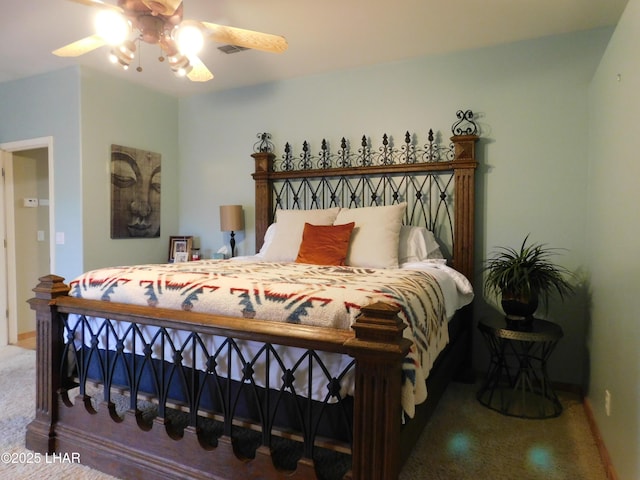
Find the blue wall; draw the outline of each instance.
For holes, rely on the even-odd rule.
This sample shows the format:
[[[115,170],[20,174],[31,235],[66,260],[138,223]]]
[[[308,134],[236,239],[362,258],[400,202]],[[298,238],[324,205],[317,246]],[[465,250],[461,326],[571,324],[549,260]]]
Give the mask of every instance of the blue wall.
[[[65,234],[65,244],[56,246],[56,273],[67,278],[74,276],[83,269],[82,261],[84,248],[82,214],[81,149],[80,90],[79,69],[70,68],[55,72],[18,81],[8,82],[0,84],[0,142],[10,142],[52,136],[54,154],[55,230]]]
[[[83,204],[84,270],[110,265],[163,262],[167,260],[169,236],[179,235],[178,218],[179,199],[178,192],[179,165],[178,124],[178,100],[174,97],[158,93],[137,85],[87,69],[82,69],[82,110]],[[110,153],[112,144],[120,145],[161,154],[161,234],[160,238],[140,239],[110,239],[111,186],[110,171]]]
[[[585,228],[586,172],[588,116],[587,89],[612,32],[608,28],[438,56],[432,56],[175,100],[91,71],[73,69],[0,85],[3,110],[13,113],[0,119],[0,141],[12,141],[48,135],[54,136],[55,162],[56,230],[65,232],[66,243],[57,247],[58,273],[70,278],[85,269],[108,264],[164,261],[168,235],[193,234],[206,257],[229,241],[219,232],[218,205],[238,202],[245,206],[246,229],[237,236],[239,254],[254,253],[252,160],[250,156],[257,132],[270,131],[276,144],[309,142],[317,150],[321,139],[359,138],[364,134],[378,139],[385,132],[399,137],[408,129],[423,138],[431,127],[446,139],[458,108],[471,108],[478,116],[482,138],[479,145],[477,267],[495,245],[517,245],[528,232],[536,240],[569,250],[562,260],[567,267],[582,271],[586,262]],[[163,238],[147,240],[111,240],[108,235],[109,190],[108,147],[112,143],[145,148],[163,153],[163,210]],[[579,295],[562,305],[554,304],[546,316],[562,324],[566,334],[553,360],[554,380],[582,384],[587,380],[585,338],[588,323],[586,292],[581,284]],[[479,317],[492,309],[479,287],[477,307]],[[479,368],[484,364],[483,346],[477,345]],[[483,280],[478,272],[476,286]]]
[[[640,283],[640,256],[638,252],[638,239],[640,235],[639,194],[640,165],[636,141],[640,134],[640,125],[637,119],[640,102],[638,87],[640,83],[640,65],[636,49],[640,41],[640,0],[630,0],[613,36],[590,87],[589,106],[589,159],[588,196],[586,200],[588,252],[586,258],[591,303],[589,312],[592,326],[588,339],[591,367],[588,397],[620,480],[640,479],[640,315],[635,303]],[[611,398],[610,417],[605,412],[605,391],[609,391]]]
[[[447,139],[458,108],[472,109],[478,116],[481,132],[478,179],[477,286],[481,285],[481,262],[495,245],[519,245],[529,232],[533,240],[568,249],[561,261],[570,269],[583,270],[585,262],[585,217],[588,113],[587,102],[588,87],[611,34],[608,28],[445,55],[420,58],[182,99],[180,103],[181,182],[180,230],[198,236],[205,256],[228,242],[219,230],[217,206],[239,202],[245,209],[247,226],[239,237],[239,254],[254,253],[252,147],[258,132],[269,131],[281,150],[286,140],[299,147],[305,139],[318,151],[322,137],[337,143],[342,136],[357,140],[364,134],[377,140],[385,133],[399,137],[408,129],[424,140],[430,127]],[[578,294],[565,304],[553,304],[546,316],[562,325],[566,334],[552,360],[553,380],[578,384],[586,382],[586,355],[587,305],[582,283]],[[494,308],[482,300],[482,287],[478,291],[477,313],[480,317]],[[484,345],[475,346],[479,369],[486,362]]]
[[[56,273],[70,280],[87,269],[108,265],[166,261],[169,236],[179,234],[178,228],[178,99],[154,92],[118,79],[85,69],[70,68],[53,73],[0,84],[0,104],[3,114],[0,120],[0,144],[49,136],[53,137],[55,231],[64,233],[66,243],[56,246]],[[163,169],[161,239],[110,240],[110,147],[112,143],[161,153]]]

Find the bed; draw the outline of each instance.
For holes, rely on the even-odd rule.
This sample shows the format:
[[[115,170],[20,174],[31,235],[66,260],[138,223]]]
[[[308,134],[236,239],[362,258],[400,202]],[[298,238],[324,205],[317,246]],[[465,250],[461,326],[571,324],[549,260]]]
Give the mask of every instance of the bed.
[[[36,417],[27,427],[26,447],[39,453],[76,453],[83,463],[121,478],[212,478],[395,479],[449,381],[471,374],[471,283],[473,276],[475,144],[478,138],[472,112],[460,110],[452,127],[451,143],[443,144],[431,130],[423,146],[407,132],[398,142],[384,134],[380,148],[373,148],[366,136],[352,146],[342,138],[334,152],[324,139],[317,155],[305,141],[298,156],[288,142],[278,158],[269,134],[259,134],[254,153],[256,255],[236,259],[118,267],[88,272],[68,282],[55,274],[42,277],[30,302],[37,319],[37,376]]]

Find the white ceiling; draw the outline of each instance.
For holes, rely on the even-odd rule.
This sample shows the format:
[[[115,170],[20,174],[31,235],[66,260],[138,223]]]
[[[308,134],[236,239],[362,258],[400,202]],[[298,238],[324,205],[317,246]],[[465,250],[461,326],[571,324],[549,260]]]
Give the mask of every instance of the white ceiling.
[[[628,0],[322,0],[184,0],[184,17],[283,35],[289,41],[289,49],[283,54],[248,51],[228,56],[217,50],[217,44],[209,43],[200,57],[216,77],[211,81],[202,84],[176,78],[165,63],[158,63],[159,47],[143,43],[138,53],[143,71],[121,71],[107,61],[107,46],[75,59],[63,59],[50,54],[52,50],[92,34],[92,18],[97,9],[64,0],[3,0],[0,24],[0,83],[79,64],[85,65],[176,96],[182,96],[367,65],[432,54],[444,53],[611,25],[617,22]],[[104,0],[115,4],[118,0]]]

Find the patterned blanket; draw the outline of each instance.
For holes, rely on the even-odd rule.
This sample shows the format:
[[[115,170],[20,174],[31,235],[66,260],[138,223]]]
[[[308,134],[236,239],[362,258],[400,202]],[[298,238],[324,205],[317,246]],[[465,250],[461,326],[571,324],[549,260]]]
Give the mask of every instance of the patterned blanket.
[[[106,268],[90,271],[70,282],[70,296],[129,304],[214,313],[223,315],[349,329],[362,307],[378,300],[397,305],[400,309],[400,317],[410,328],[405,329],[405,336],[414,343],[404,363],[402,402],[405,413],[410,417],[414,416],[415,406],[426,399],[425,379],[437,355],[449,342],[442,288],[429,271],[396,269],[370,269],[341,266],[321,266],[291,263],[246,262],[229,260],[204,261],[157,265],[143,265]]]

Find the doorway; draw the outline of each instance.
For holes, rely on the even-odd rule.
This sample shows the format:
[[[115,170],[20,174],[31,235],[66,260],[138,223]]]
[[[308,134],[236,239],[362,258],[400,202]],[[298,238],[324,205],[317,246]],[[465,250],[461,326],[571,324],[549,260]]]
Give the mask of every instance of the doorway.
[[[1,284],[0,301],[4,303],[6,314],[0,324],[0,345],[12,344],[35,345],[35,313],[30,308],[26,301],[33,296],[32,288],[36,285],[39,277],[55,271],[55,244],[50,233],[54,231],[53,210],[53,151],[51,137],[1,144],[2,152],[3,189],[2,190],[2,215],[5,243],[3,259],[0,263],[0,280]]]

